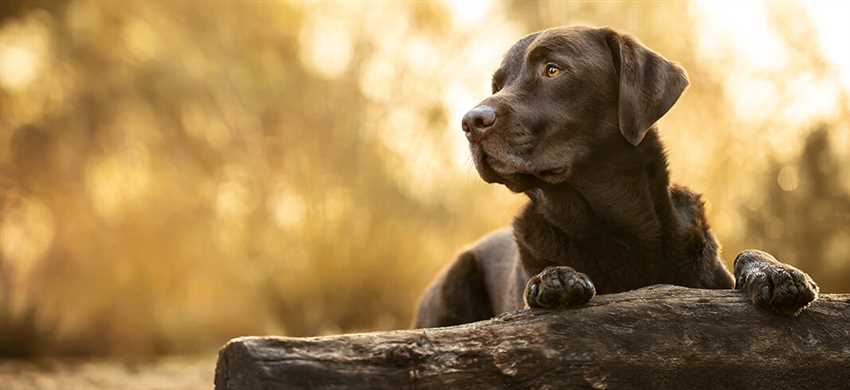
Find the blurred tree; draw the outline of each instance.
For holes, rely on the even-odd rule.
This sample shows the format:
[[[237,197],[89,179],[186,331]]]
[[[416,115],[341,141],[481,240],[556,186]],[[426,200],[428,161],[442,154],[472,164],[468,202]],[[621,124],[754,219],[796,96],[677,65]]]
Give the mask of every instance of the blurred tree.
[[[723,61],[704,59],[693,3],[683,2],[447,1],[382,2],[222,1],[165,1],[25,0],[0,3],[0,315],[0,334],[35,335],[49,328],[51,338],[8,337],[20,344],[3,350],[60,353],[137,355],[194,351],[219,345],[229,337],[252,333],[308,334],[406,327],[416,298],[437,270],[463,245],[508,222],[523,197],[480,183],[456,125],[461,114],[489,92],[489,77],[507,46],[527,32],[562,24],[602,24],[635,34],[649,46],[685,65],[693,86],[662,126],[677,180],[693,186],[714,203],[711,219],[723,242],[734,250],[741,246],[733,212],[752,187],[751,174],[762,172],[765,156],[754,156],[752,166],[741,167],[736,155],[750,149],[740,138],[763,141],[763,129],[778,124],[744,125],[725,97],[729,85]]]
[[[742,240],[756,247],[764,249],[812,274],[824,292],[850,291],[850,227],[850,197],[842,182],[841,168],[845,166],[832,149],[829,127],[824,125],[817,128],[805,136],[803,149],[795,161],[783,164],[776,161],[771,162],[769,171],[759,193],[760,198],[754,199],[750,206],[742,208],[746,226]]]
[[[425,52],[450,33],[441,4],[417,3],[385,8],[381,18],[411,20],[411,25],[394,24],[399,31],[365,30],[374,12],[328,4],[305,5],[298,2],[215,3],[129,1],[118,3],[79,0],[25,2],[0,8],[0,35],[12,36],[12,60],[0,64],[19,73],[0,86],[0,169],[6,201],[0,221],[1,274],[0,323],[13,334],[50,328],[53,337],[42,350],[52,353],[140,355],[186,352],[218,345],[233,335],[273,332],[300,335],[407,326],[415,299],[436,269],[462,245],[492,227],[498,213],[466,208],[488,192],[471,190],[461,199],[437,191],[449,183],[461,190],[479,185],[451,171],[428,179],[399,168],[399,160],[414,167],[427,150],[440,150],[448,120],[437,80],[452,69],[415,73],[401,51],[408,40],[415,40]],[[7,314],[11,295],[39,316]],[[13,354],[35,345],[31,337],[13,337],[20,348],[3,348]],[[396,72],[380,72],[374,80],[362,81],[369,65],[387,68]],[[387,137],[411,146],[400,155],[388,149]],[[377,47],[388,50],[399,58],[377,58]],[[378,101],[372,89],[383,88],[389,101]],[[390,118],[401,118],[404,128],[390,129]],[[445,154],[437,154],[438,164],[449,161]]]

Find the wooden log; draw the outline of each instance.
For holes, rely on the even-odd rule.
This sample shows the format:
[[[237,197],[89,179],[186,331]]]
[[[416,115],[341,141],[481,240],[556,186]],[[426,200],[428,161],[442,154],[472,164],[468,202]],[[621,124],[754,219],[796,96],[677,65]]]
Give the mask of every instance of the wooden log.
[[[577,388],[600,389],[778,389],[783,388],[850,389],[850,294],[824,295],[797,318],[781,317],[755,308],[740,292],[732,290],[703,290],[661,285],[618,294],[597,296],[586,306],[565,311],[523,310],[485,321],[453,327],[306,338],[266,337],[233,338],[220,352],[215,378],[215,390],[274,389],[566,389]]]

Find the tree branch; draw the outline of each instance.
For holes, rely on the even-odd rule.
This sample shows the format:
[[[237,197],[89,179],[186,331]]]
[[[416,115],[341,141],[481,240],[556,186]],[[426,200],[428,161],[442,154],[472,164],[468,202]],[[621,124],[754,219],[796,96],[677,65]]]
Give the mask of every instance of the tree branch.
[[[525,310],[499,316],[495,319],[453,327],[307,338],[247,337],[233,339],[220,351],[215,380],[215,390],[258,389],[487,389],[502,388],[519,389],[604,388],[629,389],[666,388],[808,388],[825,389],[850,387],[850,294],[824,295],[796,318],[781,317],[757,309],[735,290],[703,290],[661,285],[623,293],[598,296],[584,307],[565,311]]]

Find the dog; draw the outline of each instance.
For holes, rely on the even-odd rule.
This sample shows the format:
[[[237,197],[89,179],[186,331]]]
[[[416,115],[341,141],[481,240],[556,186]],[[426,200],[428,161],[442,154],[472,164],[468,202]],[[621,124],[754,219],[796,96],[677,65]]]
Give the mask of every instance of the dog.
[[[748,250],[735,257],[733,277],[719,258],[719,246],[707,222],[701,196],[682,186],[670,185],[667,159],[655,123],[672,107],[690,83],[684,70],[629,36],[610,29],[578,26],[553,28],[525,36],[510,48],[492,79],[492,95],[465,114],[461,123],[478,173],[485,182],[501,184],[530,199],[510,227],[494,232],[463,252],[432,282],[421,298],[414,324],[418,328],[448,326],[482,320],[525,307],[557,309],[583,305],[596,294],[616,293],[656,284],[672,284],[695,288],[743,290],[756,306],[782,315],[796,315],[818,297],[818,287],[810,276],[762,251]]]

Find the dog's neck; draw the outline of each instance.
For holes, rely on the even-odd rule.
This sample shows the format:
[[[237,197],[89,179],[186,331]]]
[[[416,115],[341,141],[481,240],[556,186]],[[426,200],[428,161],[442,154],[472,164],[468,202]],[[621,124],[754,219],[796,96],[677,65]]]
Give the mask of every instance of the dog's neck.
[[[656,130],[652,128],[638,148],[620,153],[607,153],[589,161],[591,169],[583,168],[584,173],[575,174],[567,183],[545,187],[527,192],[536,211],[542,214],[548,222],[559,229],[571,240],[597,239],[601,234],[618,240],[632,242],[642,250],[662,254],[664,245],[670,238],[663,235],[675,232],[672,204],[669,192],[669,177],[666,158]],[[630,144],[623,148],[633,148]]]

